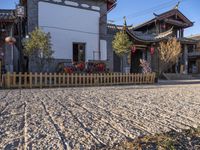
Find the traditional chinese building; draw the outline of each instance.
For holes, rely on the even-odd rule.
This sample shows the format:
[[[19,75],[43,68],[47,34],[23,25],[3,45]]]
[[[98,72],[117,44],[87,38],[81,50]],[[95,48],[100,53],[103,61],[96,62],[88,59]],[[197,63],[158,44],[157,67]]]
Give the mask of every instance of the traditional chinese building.
[[[75,61],[76,62],[84,61],[85,62],[96,60],[107,61],[107,43],[106,39],[107,33],[107,13],[113,9],[115,5],[116,0],[77,0],[26,0],[21,0],[21,4],[26,8],[27,12],[27,16],[25,20],[27,34],[32,31],[37,27],[41,28],[44,32],[50,33],[51,36],[52,48],[54,52],[54,62],[48,66],[49,71],[54,71],[58,63],[71,62]],[[37,71],[37,63],[36,65],[33,60],[30,64],[29,71]]]
[[[196,40],[189,38],[184,38],[184,29],[188,28],[193,26],[193,22],[192,22],[178,10],[178,6],[177,6],[171,10],[161,14],[154,14],[155,17],[151,20],[137,26],[127,26],[126,31],[130,38],[134,43],[131,56],[131,63],[128,63],[128,59],[126,55],[125,63],[124,61],[125,66],[123,71],[126,72],[130,71],[136,73],[141,72],[140,64],[139,60],[144,59],[151,63],[151,68],[152,66],[153,71],[158,72],[159,70],[159,59],[158,52],[157,48],[160,41],[167,40],[172,37],[176,37],[180,42],[182,46],[182,51],[179,60],[176,64],[172,64],[173,67],[168,68],[168,72],[173,72],[171,73],[179,72],[187,74],[190,71],[189,56],[190,51],[195,49],[196,44]],[[108,45],[108,51],[110,66],[111,70],[117,72],[121,71],[120,62],[119,58],[113,52],[112,45],[112,41],[114,36],[116,32],[122,30],[123,26],[113,25],[115,24],[108,24],[108,41],[110,41]],[[129,69],[132,65],[131,70]],[[178,68],[178,70],[175,69]]]
[[[21,55],[19,60],[19,54],[22,50],[20,44],[27,35],[37,27],[41,28],[42,30],[51,34],[52,47],[54,52],[54,60],[51,65],[47,65],[49,71],[54,72],[59,63],[84,61],[85,62],[99,60],[107,62],[110,71],[118,72],[122,71],[119,57],[113,52],[112,43],[115,34],[125,27],[113,24],[107,24],[107,14],[116,6],[116,0],[64,0],[21,0],[20,5],[24,6],[26,11],[25,16],[19,20],[16,17],[15,10],[0,10],[0,33],[1,37],[0,48],[1,55],[0,58],[7,71],[19,71],[19,64],[22,60]],[[174,8],[161,14],[154,14],[154,18],[137,26],[126,26],[126,31],[130,38],[134,44],[131,49],[132,53],[130,59],[125,55],[123,72],[141,72],[141,69],[139,59],[145,59],[151,63],[152,70],[159,73],[159,52],[157,48],[160,41],[167,40],[172,37],[176,37],[181,42],[182,48],[181,55],[178,62],[170,67],[167,72],[194,73],[194,67],[197,62],[198,56],[196,52],[197,46],[197,40],[192,38],[184,38],[184,29],[194,26],[192,21],[191,21],[178,10],[178,5]],[[27,68],[29,63],[29,71],[33,72],[37,71],[37,64],[26,59],[26,66]],[[17,43],[13,46],[5,43],[5,37],[12,36],[17,39]],[[21,50],[17,51],[17,46]]]
[[[195,35],[188,37],[193,39],[198,41],[197,42],[196,48],[191,48],[189,51],[189,73],[198,73],[199,75],[200,71],[200,34],[196,35]]]

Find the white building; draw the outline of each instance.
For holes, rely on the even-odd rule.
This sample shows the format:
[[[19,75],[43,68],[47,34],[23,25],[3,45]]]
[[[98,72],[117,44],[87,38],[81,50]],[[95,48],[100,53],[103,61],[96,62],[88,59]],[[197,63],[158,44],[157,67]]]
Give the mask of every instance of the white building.
[[[107,61],[107,44],[106,40],[107,28],[107,13],[112,9],[115,4],[115,0],[102,0],[98,1],[92,0],[81,0],[83,1],[75,0],[71,1],[67,0],[37,0],[33,2],[32,0],[22,0],[21,3],[26,6],[27,12],[27,18],[26,22],[27,26],[27,32],[32,32],[36,26],[40,28],[51,35],[52,46],[54,53],[55,62],[50,67],[54,70],[58,63],[62,62],[73,61],[77,62],[82,61],[89,62],[87,61],[98,60]],[[34,64],[34,62],[31,62],[30,71],[37,71],[37,64]]]

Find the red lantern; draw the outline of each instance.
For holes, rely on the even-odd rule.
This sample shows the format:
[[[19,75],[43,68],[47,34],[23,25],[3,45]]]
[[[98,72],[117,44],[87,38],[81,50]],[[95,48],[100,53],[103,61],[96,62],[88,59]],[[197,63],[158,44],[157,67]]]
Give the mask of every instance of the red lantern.
[[[16,43],[16,39],[13,37],[9,37],[11,36],[5,38],[5,42],[9,44],[10,45],[14,45],[12,44]]]
[[[153,55],[155,51],[155,49],[156,48],[152,47],[150,49],[150,54]]]
[[[134,54],[136,51],[136,46],[132,46],[131,48],[131,52]]]
[[[163,29],[166,29],[166,25],[164,23],[162,26]]]

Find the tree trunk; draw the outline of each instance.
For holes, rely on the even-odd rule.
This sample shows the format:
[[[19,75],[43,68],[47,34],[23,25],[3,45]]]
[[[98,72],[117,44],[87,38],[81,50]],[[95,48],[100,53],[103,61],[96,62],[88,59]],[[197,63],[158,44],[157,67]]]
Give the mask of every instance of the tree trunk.
[[[121,72],[123,73],[124,72],[123,69],[123,57],[120,58],[121,62]]]

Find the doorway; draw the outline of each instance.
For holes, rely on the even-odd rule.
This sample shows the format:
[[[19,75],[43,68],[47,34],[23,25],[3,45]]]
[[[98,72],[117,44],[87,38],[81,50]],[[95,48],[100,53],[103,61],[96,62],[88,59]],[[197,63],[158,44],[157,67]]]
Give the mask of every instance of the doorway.
[[[141,50],[135,50],[137,51],[133,54],[132,52],[131,59],[131,73],[141,73],[142,72],[142,68],[140,66],[140,59],[143,59],[143,51]]]
[[[84,43],[73,43],[73,61],[76,62],[85,62],[85,52],[86,44]]]

